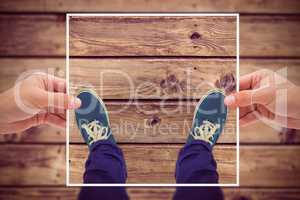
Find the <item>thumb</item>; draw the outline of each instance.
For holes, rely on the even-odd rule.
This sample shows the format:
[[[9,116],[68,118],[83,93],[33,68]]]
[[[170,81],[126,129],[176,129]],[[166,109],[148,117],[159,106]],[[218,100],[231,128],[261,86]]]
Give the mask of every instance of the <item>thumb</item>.
[[[41,97],[40,104],[42,108],[51,107],[51,108],[64,109],[74,109],[79,108],[81,104],[81,100],[79,98],[68,95],[66,93],[52,92],[43,91],[41,95]]]
[[[226,105],[233,108],[239,107],[243,107],[248,106],[254,104],[260,104],[264,105],[268,102],[270,97],[272,98],[270,94],[271,91],[268,91],[268,89],[259,89],[255,90],[244,90],[228,96],[224,99],[225,106]]]

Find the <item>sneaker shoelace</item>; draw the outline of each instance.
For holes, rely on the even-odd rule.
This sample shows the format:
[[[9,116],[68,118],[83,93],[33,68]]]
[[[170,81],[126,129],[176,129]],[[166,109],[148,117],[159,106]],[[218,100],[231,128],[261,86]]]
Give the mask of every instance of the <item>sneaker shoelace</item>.
[[[95,120],[91,122],[86,124],[82,124],[81,127],[86,130],[87,134],[89,135],[88,139],[88,143],[89,145],[94,142],[100,140],[105,140],[109,138],[110,134],[109,130],[108,132],[108,127],[101,126],[98,120]]]
[[[192,135],[196,140],[202,140],[207,142],[213,146],[214,134],[219,127],[220,129],[220,124],[216,124],[209,122],[211,121],[205,120],[204,120],[202,125],[194,128],[194,132],[193,130]]]

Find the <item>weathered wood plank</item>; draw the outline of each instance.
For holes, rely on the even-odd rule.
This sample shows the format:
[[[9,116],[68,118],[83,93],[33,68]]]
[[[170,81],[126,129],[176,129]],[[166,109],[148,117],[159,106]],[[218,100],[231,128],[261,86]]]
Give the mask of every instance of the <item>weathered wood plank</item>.
[[[240,76],[259,70],[264,69],[266,69],[274,71],[282,75],[284,75],[286,69],[287,79],[296,84],[300,86],[300,60],[298,59],[292,59],[294,60],[288,59],[241,59],[240,62]]]
[[[71,59],[69,68],[70,74],[70,85],[71,93],[75,94],[78,90],[90,85],[98,92],[102,98],[107,99],[184,99],[191,99],[200,98],[210,89],[215,88],[217,82],[223,81],[224,77],[233,78],[230,82],[226,83],[231,90],[234,90],[235,82],[234,78],[236,75],[236,64],[235,60],[230,60],[216,59],[212,60],[186,59],[148,59],[144,60],[138,59],[78,59]]]
[[[3,143],[50,143],[48,144],[55,143],[65,143],[66,140],[65,129],[62,129],[53,127],[46,125],[42,125],[40,126],[31,128],[23,132],[11,134],[0,134],[0,142]]]
[[[141,99],[184,98],[200,98],[210,89],[216,87],[215,82],[222,81],[225,75],[235,74],[236,66],[235,60],[227,59],[71,59],[70,64],[70,85],[72,93],[85,86],[91,86],[105,99]],[[240,74],[243,75],[261,69],[269,69],[278,72],[286,70],[289,79],[300,86],[300,60],[265,60],[243,59],[240,62]],[[226,85],[230,86],[231,82],[228,82]]]
[[[127,166],[128,174],[127,183],[175,183],[174,172],[175,174],[175,166],[179,151],[182,145],[153,145],[149,146],[141,145],[122,145],[121,147],[123,151]],[[236,151],[234,146],[217,146],[214,150],[214,155],[218,165],[218,170],[220,179],[220,183],[235,183],[236,179]],[[87,148],[81,145],[70,145],[70,183],[81,183],[84,170],[85,158],[88,152]],[[144,158],[146,154],[148,158]]]
[[[279,57],[284,56],[300,56],[300,39],[297,39],[300,33],[300,16],[293,16],[289,17],[283,16],[246,16],[240,18],[240,56],[275,56]]]
[[[67,199],[72,200],[76,200],[78,196],[80,190],[79,188],[71,187],[66,188],[62,187],[45,187],[41,188],[37,187],[26,187],[28,188],[10,187],[8,188],[0,187],[0,199],[18,200],[23,199],[37,200],[41,199],[48,200]],[[272,189],[258,188],[254,189],[248,188],[223,188],[225,200],[242,199],[269,200],[267,199],[278,200],[286,199],[293,200],[299,200],[300,190],[298,189]],[[175,190],[174,188],[128,188],[127,191],[129,195],[131,200],[171,200]]]
[[[113,114],[110,116],[116,130],[114,132],[119,142],[153,142],[180,143],[184,142],[192,119],[195,102],[183,102],[181,104],[166,102],[168,104],[161,109],[159,105],[159,100],[154,102],[137,102],[138,105],[132,105],[123,112],[122,119],[117,115]],[[206,67],[206,64],[221,63],[210,58],[207,62],[200,59],[184,59],[180,60],[166,59],[160,61],[149,59],[121,59],[103,59],[105,60],[93,61],[85,60],[89,64],[94,63],[95,67],[99,63],[104,66],[111,66],[110,68],[125,70],[133,77],[135,83],[147,79],[154,83],[157,76],[162,76],[154,71],[143,72],[142,70],[148,66],[154,69],[158,66],[172,70],[172,66],[181,69],[180,65],[191,67],[196,66],[199,71]],[[63,76],[65,63],[64,59],[18,58],[0,58],[0,64],[1,68],[0,73],[0,92],[12,86],[18,75],[28,70],[39,69],[50,72],[54,72],[57,75]],[[257,123],[245,128],[241,128],[240,133],[240,143],[300,143],[300,134],[296,131],[292,131],[284,132],[280,129],[276,130],[261,123]],[[265,60],[241,59],[240,73],[245,74],[263,68],[277,70],[283,67],[287,67],[288,78],[295,83],[300,85],[300,60],[282,60],[278,59],[272,60]],[[65,142],[65,136],[64,131],[54,129],[42,128],[34,128],[21,135],[21,134],[5,136],[0,136],[0,141],[5,142]],[[234,125],[234,121],[231,121],[220,139],[220,142],[230,142],[234,141]],[[105,101],[110,111],[116,110],[129,103],[124,102]],[[163,112],[166,108],[168,111],[176,109],[183,114],[181,116],[175,115],[167,115]],[[71,132],[73,142],[82,142],[80,137],[76,130]],[[119,96],[123,93],[117,89],[108,85],[108,88]],[[164,125],[176,124],[173,130],[168,130]],[[126,128],[126,123],[133,125],[127,132],[122,131]],[[146,112],[138,112],[140,108],[148,111]],[[260,130],[265,134],[258,134],[256,130]],[[148,112],[154,108],[154,112]],[[94,73],[89,73],[94,77]],[[160,81],[156,81],[158,86]],[[110,85],[114,82],[108,82]],[[199,69],[198,63],[201,64]],[[203,73],[199,72],[200,76]],[[136,133],[133,136],[132,132]],[[91,79],[96,78],[87,77]],[[118,127],[123,129],[116,129]],[[167,134],[160,134],[162,132]],[[173,71],[177,75],[177,72]]]
[[[212,26],[209,21],[202,24],[201,20],[190,20],[184,21],[182,26],[176,19],[178,26],[170,28],[171,22],[152,25],[153,21],[151,20],[143,22],[144,30],[140,30],[140,20],[136,21],[121,20],[114,18],[108,20],[98,17],[91,17],[90,19],[79,17],[70,18],[70,55],[82,55],[80,56],[92,55],[96,56],[103,55],[173,55],[214,56],[224,56],[228,55],[235,56],[235,36],[236,33],[234,19],[226,23],[222,22],[216,25],[214,21]],[[296,46],[300,45],[300,40],[295,39],[300,31],[299,26],[291,26],[296,22],[300,23],[300,17],[296,16],[288,18],[285,16],[277,16],[273,17],[267,16],[246,16],[241,18],[240,35],[240,54],[244,56],[298,56],[300,53],[300,48],[289,48],[292,46]],[[195,40],[182,33],[190,34],[196,32],[202,36]],[[117,34],[111,34],[116,26],[116,22],[121,30],[127,30]],[[227,43],[219,43],[214,37],[219,38]],[[207,29],[209,35],[213,32],[212,38],[205,34]],[[283,25],[289,28],[285,30],[281,30]],[[158,44],[157,38],[161,37]],[[103,31],[102,24],[106,31]],[[165,30],[172,29],[172,32]],[[214,33],[219,31],[219,35]],[[207,17],[204,19],[213,19]],[[177,35],[175,31],[181,34]],[[176,41],[174,44],[170,41]],[[231,48],[232,51],[226,50]]]
[[[193,118],[193,114],[197,103],[187,102],[171,103],[173,102],[146,102],[138,103],[140,102],[128,103],[112,102],[107,104],[107,108],[110,115],[110,121],[112,130],[116,137],[117,141],[128,143],[133,143],[137,142],[146,143],[184,143],[190,130]],[[220,137],[219,143],[236,143],[236,114],[234,110],[229,112],[227,123],[225,126],[224,133]],[[70,114],[70,142],[83,142],[82,138],[77,127],[73,111]]]
[[[268,144],[296,144],[300,143],[300,131],[291,129],[282,129],[280,128],[276,129],[260,122],[258,122],[247,127],[240,128],[240,144],[257,144],[261,143]],[[5,143],[65,143],[65,130],[62,130],[47,126],[43,126],[34,128],[28,130],[23,133],[18,133],[7,135],[0,135],[0,142]],[[161,135],[153,128],[153,133],[149,133],[142,138],[136,131],[135,134],[129,135],[129,133],[125,134],[118,132],[114,132],[116,139],[119,143],[130,143],[134,142],[149,143],[184,143],[186,139],[186,135],[188,130],[188,127],[185,133],[181,130],[184,134],[181,135],[176,132],[171,133],[167,132]],[[224,132],[217,143],[228,143],[235,142],[234,139],[235,136],[233,135],[225,129],[225,134]],[[70,133],[72,137],[70,139],[71,142],[77,142],[81,143],[83,142],[79,134],[76,136],[77,131]],[[261,132],[257,132],[258,129]],[[157,132],[157,135],[153,134]]]
[[[189,106],[172,104],[165,105],[164,110],[168,110],[177,108],[183,113],[180,115],[168,115],[160,111],[156,114],[138,112],[138,108],[141,107],[148,110],[159,110],[159,103],[145,103],[147,104],[136,105],[132,105],[120,114],[111,114],[110,117],[114,135],[119,143],[133,143],[137,142],[144,143],[184,143],[190,128],[192,121],[194,103]],[[262,123],[263,122],[258,122],[246,127],[240,128],[240,143],[245,144],[259,143],[278,144],[291,144],[300,143],[300,130],[295,130],[283,129],[279,127],[272,127]],[[17,143],[37,143],[41,142],[46,143],[65,143],[65,131],[47,126],[42,126],[27,130],[23,133],[12,134],[8,135],[0,135],[0,142]],[[231,113],[223,134],[221,136],[218,143],[235,143],[236,138],[235,123],[235,117]],[[74,118],[71,117],[70,140],[71,142],[82,143],[83,141],[74,122]],[[111,102],[106,104],[109,110],[119,109],[122,105]]]
[[[132,77],[139,80],[133,80],[134,83],[145,80],[155,82],[157,76],[161,76],[161,80],[167,79],[167,75],[163,77],[157,71],[149,72],[150,69],[146,71],[144,70],[150,67],[156,70],[158,66],[164,70],[166,68],[170,70],[174,67],[180,69],[185,68],[194,70],[195,66],[198,74],[203,78],[203,69],[207,69],[207,65],[212,68],[214,64],[219,66],[223,70],[235,67],[234,60],[228,59],[150,59],[73,59],[77,62],[70,61],[74,64],[74,68],[80,66],[91,68],[86,64],[93,65],[92,69],[97,68],[104,69],[106,65],[108,69],[118,69],[128,73]],[[1,66],[0,75],[0,92],[13,86],[15,81],[19,75],[30,70],[40,70],[54,74],[63,77],[65,74],[65,58],[0,58],[0,68]],[[286,68],[287,70],[288,79],[300,86],[300,59],[240,59],[240,74],[243,75],[261,69],[267,69],[277,71]],[[96,82],[97,74],[89,74],[89,78]],[[157,81],[156,85],[158,86],[161,82]],[[212,78],[211,82],[218,80]],[[117,89],[111,87],[112,91]],[[113,84],[113,82],[111,81],[107,83]],[[84,75],[87,72],[82,71]],[[208,69],[210,71],[215,69]]]
[[[1,144],[0,149],[0,168],[1,174],[0,185],[61,185],[65,183],[65,164],[66,160],[65,155],[65,145],[13,145]]]
[[[0,52],[1,55],[25,55],[65,56],[65,15],[2,15],[0,17],[0,43],[1,41]],[[298,25],[300,21],[300,16],[240,16],[240,56],[300,56],[300,38],[296,36],[300,35],[300,28]],[[192,44],[189,37],[192,32],[187,32],[180,29],[170,28],[168,36],[173,36],[182,31],[177,40],[184,41],[188,41]],[[187,48],[182,48],[177,42],[178,50],[183,49],[187,51],[184,55],[193,55],[187,52],[194,52],[194,55],[201,55],[195,54],[198,50],[191,45]],[[154,52],[157,51],[148,46],[145,48],[137,48],[137,46],[132,46],[132,51],[137,51],[137,55],[143,54],[144,49]],[[172,51],[168,52],[170,44],[161,46],[162,52],[156,55],[172,55]],[[123,40],[119,36],[124,34],[123,30],[116,33],[115,28],[109,35],[118,39],[117,41]],[[192,31],[199,31],[200,35],[202,34],[206,35],[208,33],[203,33],[199,26],[197,27],[192,26],[187,30]],[[151,37],[163,37],[161,32],[156,35],[148,35],[146,39],[150,41],[156,41]],[[115,43],[113,45],[116,53],[116,49],[123,50],[119,47],[125,44]],[[141,38],[144,36],[136,34],[137,41],[142,42]],[[95,56],[102,56],[108,54],[107,52],[100,52]],[[174,43],[171,38],[165,37],[163,41],[168,41]],[[200,38],[196,40],[205,40],[205,38]],[[142,27],[146,27],[144,23]],[[133,41],[129,41],[131,45]],[[148,56],[156,56],[153,54]],[[158,45],[161,42],[157,41]],[[121,55],[122,51],[118,53]]]
[[[125,17],[108,17],[70,16],[70,56],[77,56],[150,56],[148,55],[162,56],[236,56],[236,17],[204,17],[200,16],[194,17]]]
[[[284,199],[297,200],[299,199],[300,191],[299,189],[274,189],[254,188],[256,189],[250,188],[252,189],[244,188],[224,188],[223,191],[224,191],[225,199],[231,200],[240,199],[240,200],[245,199],[266,200],[270,199],[275,200],[282,200]]]
[[[55,200],[60,199],[77,200],[78,192],[79,192],[79,188],[71,187],[30,187],[23,188],[13,187],[0,187],[0,199],[15,200],[24,200],[22,199],[38,200],[42,199],[45,200]]]
[[[300,183],[300,174],[298,171],[300,163],[299,156],[300,150],[300,146],[282,146],[284,147],[267,145],[265,146],[242,146],[240,149],[240,180],[242,186],[267,186],[271,184],[270,181],[274,181],[273,186],[282,187],[299,187]],[[293,184],[289,183],[288,178]]]
[[[25,55],[50,55],[48,56],[57,55],[65,55],[65,15],[5,15],[1,14],[0,17],[0,55],[16,55],[20,56]]]
[[[209,0],[203,0],[200,2],[196,0],[184,0],[186,1],[174,0],[171,2],[162,4],[160,0],[153,0],[149,1],[145,0],[112,0],[108,1],[102,0],[90,0],[87,2],[83,0],[74,0],[70,1],[62,0],[41,1],[31,0],[24,0],[20,1],[16,0],[2,0],[0,7],[0,12],[75,12],[229,12],[252,13],[299,13],[300,5],[299,1],[295,0],[290,0],[287,2],[283,0],[266,0],[262,1],[254,0],[241,0],[243,1],[228,0],[213,2]]]
[[[129,76],[136,92],[132,92],[132,96],[136,93],[137,97],[144,97],[150,96],[151,98],[168,97],[186,97],[199,95],[195,91],[202,93],[213,86],[215,81],[219,80],[222,73],[235,71],[235,64],[233,60],[227,59],[224,60],[220,59],[75,59],[71,59],[71,79],[77,82],[81,82],[87,84],[100,85],[100,73],[103,73],[103,88],[100,92],[109,99],[118,98],[128,98],[131,94],[128,90],[130,89]],[[0,58],[1,67],[0,74],[0,92],[13,86],[15,79],[24,72],[37,69],[64,77],[65,59],[37,58]],[[264,68],[277,71],[286,68],[289,80],[300,86],[300,60],[288,60],[277,59],[267,60],[261,59],[257,60],[253,59],[241,59],[240,64],[240,75]],[[147,94],[140,85],[145,82],[149,83],[150,90]],[[195,87],[203,81],[200,89]],[[124,87],[125,91],[121,91],[118,87]],[[184,83],[189,83],[190,88],[186,87]],[[171,87],[173,81],[175,86]],[[209,72],[208,76],[205,72]],[[121,86],[118,82],[122,82]],[[97,72],[98,68],[101,71]]]
[[[65,66],[66,66],[64,58],[0,58],[0,92],[1,92],[10,88],[14,85],[18,77],[28,73],[28,74],[35,71],[40,71],[62,77],[66,76],[65,75]]]
[[[297,158],[300,151],[300,147],[252,146],[242,146],[240,149],[240,180],[242,186],[274,186],[278,187],[299,186],[300,182],[300,162]],[[128,182],[155,182],[159,183],[166,182],[174,182],[174,167],[178,151],[181,146],[175,145],[165,145],[160,148],[159,145],[152,146],[149,149],[144,146],[140,146],[140,148],[135,147],[132,149],[123,145],[122,148],[126,157],[129,176],[128,177]],[[214,154],[219,166],[220,183],[226,183],[235,181],[235,149],[231,146],[219,146],[214,149]],[[82,181],[82,171],[84,164],[84,158],[88,148],[78,145],[76,146],[71,146],[70,151],[71,166],[70,167],[70,181],[74,183]],[[142,155],[146,155],[149,160],[144,158]],[[143,167],[143,172],[139,171]],[[159,166],[157,170],[155,166]]]
[[[12,145],[4,144],[0,146],[0,168],[1,174],[0,185],[65,185],[65,145]],[[240,180],[242,186],[273,187],[300,187],[300,160],[298,159],[300,151],[300,146],[240,146]],[[181,145],[120,145],[124,152],[128,167],[129,177],[128,182],[132,181],[145,179],[148,173],[149,182],[161,182],[162,177],[173,183],[174,179],[174,167],[178,151]],[[219,165],[219,172],[223,181],[227,181],[235,176],[234,171],[235,148],[232,146],[217,145],[214,151],[215,156]],[[76,180],[81,181],[84,161],[87,155],[87,147],[83,145],[71,145],[70,154],[71,162],[71,166],[77,169],[71,168],[72,181]],[[144,155],[148,155],[146,160]]]

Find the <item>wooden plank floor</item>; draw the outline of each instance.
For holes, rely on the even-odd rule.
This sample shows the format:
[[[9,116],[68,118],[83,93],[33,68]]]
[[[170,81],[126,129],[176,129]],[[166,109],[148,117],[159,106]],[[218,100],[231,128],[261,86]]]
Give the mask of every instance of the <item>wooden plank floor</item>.
[[[215,12],[229,12],[252,13],[299,13],[300,3],[296,0],[289,0],[288,4],[285,0],[266,0],[262,1],[244,0],[237,1],[233,0],[227,0],[215,2],[208,0],[203,0],[200,2],[196,0],[187,0],[183,1],[179,0],[174,0],[170,3],[162,4],[160,0],[154,0],[150,1],[144,0],[112,0],[108,2],[103,0],[90,0],[87,2],[80,0],[73,1],[57,0],[46,1],[24,0],[20,1],[14,0],[2,0],[2,3],[0,7],[0,12],[24,12],[28,13],[37,12],[58,12],[62,13],[69,12],[143,12]]]
[[[15,188],[0,188],[0,196],[2,199],[17,200],[21,199],[40,200],[40,199],[47,200],[67,199],[74,200],[76,199],[79,192],[79,188],[70,187],[66,188],[56,187],[50,187],[46,188],[42,187],[20,188]],[[266,199],[279,200],[287,199],[292,200],[298,200],[300,193],[298,189],[268,189],[231,188],[224,188],[224,193],[225,199],[235,200],[236,199],[250,199],[268,200]],[[175,189],[171,188],[128,188],[129,196],[133,199],[146,200],[172,199]]]
[[[70,27],[70,61],[69,65],[70,77],[70,93],[74,95],[82,88],[93,87],[103,99],[118,100],[151,100],[152,102],[124,103],[116,101],[110,107],[110,115],[114,121],[113,131],[126,140],[130,139],[131,146],[123,149],[128,167],[128,183],[174,183],[175,165],[179,150],[183,145],[177,146],[171,145],[162,138],[173,139],[173,132],[182,135],[180,143],[184,143],[192,118],[185,120],[181,115],[188,113],[191,117],[197,100],[192,107],[185,99],[200,99],[208,90],[216,87],[217,83],[223,82],[224,77],[232,77],[231,82],[227,82],[230,93],[235,89],[236,59],[221,59],[225,57],[236,57],[236,17],[204,17],[200,16],[190,17],[84,17],[72,16],[69,21]],[[222,147],[215,155],[219,167],[220,183],[236,183],[236,152],[235,148],[236,138],[236,111],[232,110],[229,115],[228,123],[226,128],[227,142],[232,144],[227,147]],[[89,152],[83,150],[83,145],[70,145],[70,183],[82,183],[85,158]],[[72,111],[70,117],[70,126],[71,142],[82,141]],[[199,59],[195,60],[185,59],[188,56],[222,57],[220,59],[210,60]],[[168,143],[159,146],[153,145],[153,138],[145,135],[149,135],[149,127],[151,133],[157,134],[155,142]],[[170,100],[184,98],[184,101],[165,103],[165,99]],[[114,59],[125,56],[132,56],[136,59]],[[172,59],[163,59],[163,56],[172,56]],[[169,123],[170,119],[176,118],[175,123]],[[153,56],[157,58],[144,60],[144,58]],[[104,55],[112,59],[103,59]],[[149,159],[145,159],[144,155],[149,155]],[[201,33],[196,32],[201,26]],[[123,30],[116,33],[116,29]],[[140,142],[149,144],[136,144]],[[159,101],[154,104],[153,100]],[[183,130],[179,133],[177,129]],[[145,121],[145,117],[150,118]]]
[[[0,14],[0,43],[1,41],[0,51],[1,55],[6,56],[65,56],[65,15],[61,14],[49,14],[45,15],[39,14],[32,15],[16,14]],[[288,16],[284,15],[276,16],[269,16],[260,15],[256,16],[246,15],[240,17],[240,56],[267,56],[272,57],[276,56],[283,57],[292,57],[299,56],[300,48],[300,38],[295,36],[300,35],[300,28],[298,25],[300,21],[300,17],[297,15]],[[187,40],[191,37],[192,32],[198,30],[200,35],[203,34],[199,27],[194,27],[193,23],[182,36]],[[170,55],[165,47],[164,52],[152,51],[157,53],[153,55]],[[145,53],[142,49],[136,49],[138,55]],[[198,52],[197,47],[188,52]],[[17,38],[12,41],[11,38]],[[172,38],[164,38],[168,40]]]
[[[208,89],[213,86],[204,84],[203,88],[192,88],[200,82],[196,77],[202,77],[213,83],[219,80],[225,72],[234,72],[234,38],[229,30],[224,31],[228,24],[226,20],[215,19],[213,23],[218,26],[212,26],[212,21],[203,20],[199,23],[189,23],[190,18],[174,24],[173,19],[161,20],[165,27],[169,25],[172,33],[168,34],[153,22],[144,18],[145,29],[154,30],[157,38],[162,38],[165,43],[161,44],[145,31],[143,37],[133,32],[127,35],[118,30],[113,34],[109,34],[111,19],[106,19],[107,33],[97,32],[97,36],[89,35],[97,42],[89,43],[82,34],[92,34],[86,30],[94,25],[89,21],[73,21],[87,28],[72,30],[75,42],[71,54],[77,57],[71,61],[75,69],[72,83],[80,81],[80,75],[85,74],[90,81],[97,86],[95,71],[96,67],[104,70],[106,66],[131,75],[136,91],[135,95],[130,95],[128,84],[124,84],[121,91],[115,88],[124,77],[112,73],[106,81],[104,89],[96,88],[97,92],[102,93],[111,115],[112,125],[119,127],[129,122],[140,134],[132,135],[132,130],[125,131],[115,130],[116,137],[124,151],[130,176],[127,181],[135,183],[137,175],[145,180],[154,171],[159,173],[152,179],[159,182],[161,177],[170,182],[174,181],[173,171],[177,153],[184,142],[192,119],[193,110],[197,99]],[[245,0],[241,1],[228,0],[217,2],[188,0],[162,4],[159,0],[147,1],[124,0],[102,1],[64,1],[2,0],[0,6],[0,92],[11,87],[19,74],[27,70],[42,69],[63,77],[65,73],[65,12],[153,11],[241,12],[240,21],[240,73],[245,74],[263,68],[274,70],[287,66],[289,80],[300,85],[300,54],[299,1],[268,0],[260,1]],[[65,131],[45,126],[27,130],[24,134],[0,135],[0,173],[0,199],[76,199],[79,188],[65,188]],[[300,165],[299,160],[300,146],[300,131],[271,127],[259,122],[247,127],[240,129],[241,154],[240,158],[241,188],[224,188],[225,199],[253,199],[257,200],[274,199],[300,199]],[[235,138],[234,113],[230,113],[230,117],[224,133],[214,152],[218,162],[222,181],[230,181],[234,175],[231,169],[235,167],[235,162],[228,162],[228,156],[233,158],[235,149],[232,145]],[[81,180],[83,162],[88,150],[72,126],[71,138],[72,144],[71,153],[75,159],[71,160],[73,178],[76,182]],[[127,188],[131,199],[143,200],[171,199],[175,188]],[[164,164],[164,169],[146,167],[144,175],[137,168],[141,165],[154,165],[140,159],[140,154],[149,154],[154,163]],[[159,104],[165,100],[164,110],[180,109],[181,116],[170,116],[161,112]],[[128,98],[139,98],[122,113],[122,119],[112,112],[129,104]],[[134,57],[119,58],[107,57],[85,57],[91,55],[109,56],[109,50],[114,56],[123,51],[123,56],[153,56],[140,58]],[[186,69],[192,71],[191,80],[191,87],[185,87],[184,81],[189,76],[184,73]],[[176,130],[164,129],[164,134],[159,131],[165,124],[179,124]],[[147,90],[135,87],[146,79],[152,83]],[[216,34],[212,35],[202,29],[204,25]],[[219,66],[205,75],[204,70],[212,69],[212,66]],[[82,85],[72,84],[72,92]],[[106,40],[96,40],[100,33]],[[129,27],[133,28],[137,25],[133,20]],[[123,29],[129,26],[127,22],[123,21]],[[191,37],[196,31],[201,37]],[[138,45],[144,48],[133,48],[129,45]],[[175,80],[175,87],[171,87],[170,81]],[[160,152],[163,158],[156,157],[156,152]],[[80,73],[80,68],[85,68],[85,73]],[[212,56],[204,59],[198,56]],[[115,45],[114,40],[123,45]],[[105,43],[109,49],[103,49]],[[131,151],[137,147],[140,151]],[[82,46],[87,50],[81,52]],[[139,160],[138,167],[134,161]],[[97,26],[103,24],[96,21]],[[177,44],[184,47],[178,49]],[[177,43],[172,43],[175,37]],[[187,123],[178,123],[183,120]],[[151,41],[148,46],[146,41]],[[141,107],[145,112],[140,112]],[[80,84],[86,84],[83,80]]]

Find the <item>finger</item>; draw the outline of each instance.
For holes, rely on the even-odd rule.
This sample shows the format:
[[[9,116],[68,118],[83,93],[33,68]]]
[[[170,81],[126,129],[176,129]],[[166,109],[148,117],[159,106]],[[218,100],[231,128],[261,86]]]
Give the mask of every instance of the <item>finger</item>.
[[[269,77],[270,74],[273,74],[271,70],[263,69],[256,71],[246,75],[241,76],[239,80],[240,91],[241,90],[246,90],[253,89],[256,84],[261,82],[262,79],[268,77]]]
[[[47,111],[43,111],[39,113],[47,113],[54,114],[58,116],[63,119],[66,119],[66,110],[64,109],[51,108],[53,107],[49,108],[48,107]]]
[[[22,132],[34,126],[33,125],[34,120],[31,118],[20,121],[6,124],[0,124],[0,133],[3,134],[8,134]]]
[[[254,77],[256,73],[254,72],[255,73],[251,73],[240,77],[239,82],[239,86],[240,90],[245,90],[252,89],[253,77]]]
[[[66,120],[66,113],[55,113],[55,115],[56,115],[65,120]]]
[[[60,78],[56,77],[54,77],[53,82],[54,87],[54,91],[59,92],[67,93],[66,92],[66,83],[65,79]]]
[[[54,114],[44,113],[40,114],[38,114],[30,118],[16,122],[5,124],[0,124],[0,133],[3,134],[8,134],[22,132],[32,127],[34,127],[43,124],[48,124],[57,127],[61,128],[65,128],[66,126],[66,120]]]
[[[66,93],[50,92],[42,91],[41,94],[41,99],[40,106],[44,108],[51,107],[59,109],[74,109],[79,108],[81,104],[81,100],[78,98],[71,96],[67,95]]]
[[[269,110],[269,109],[262,105],[257,105],[257,108],[256,109],[260,116],[264,117],[265,118],[269,118],[267,119],[273,120],[275,118],[275,114]]]
[[[54,114],[60,117],[65,120],[66,120],[66,110],[64,109],[55,109],[53,114]]]
[[[65,93],[66,91],[66,83],[65,79],[57,77],[53,75],[47,74],[44,75],[44,80],[46,83],[46,89],[49,91],[61,92]]]
[[[257,112],[256,114],[254,110],[253,112],[251,112],[245,115],[241,118],[239,119],[239,123],[241,127],[243,127],[251,124],[255,122],[256,120],[257,122],[258,114]]]
[[[28,129],[37,125],[38,125],[38,121],[35,115],[34,117],[33,117],[23,120],[11,123],[5,124],[0,124],[0,133],[2,134],[6,134],[22,132]]]
[[[48,113],[52,113],[58,115],[64,116],[66,113],[66,109],[55,108],[53,107],[49,107],[47,110]]]
[[[249,106],[255,104],[267,105],[268,104],[272,101],[275,96],[275,89],[272,87],[264,87],[253,90],[244,90],[230,95],[226,97],[225,96],[224,104],[232,108],[247,106]]]
[[[225,97],[224,101],[225,105],[229,106],[230,108],[234,108],[239,107],[248,106],[252,104],[252,90],[244,90],[230,95],[226,97]]]
[[[288,128],[296,129],[300,129],[300,119],[296,119],[288,117],[277,115],[272,118],[268,118],[268,116],[259,115],[259,120],[260,120],[264,123],[272,127],[272,125]]]
[[[66,126],[66,120],[57,115],[53,114],[48,114],[45,119],[45,124],[46,122],[49,126],[50,125],[60,128],[65,128]]]
[[[255,110],[255,106],[247,106],[245,107],[240,107],[239,110],[239,118],[241,118],[249,113],[254,111]]]

